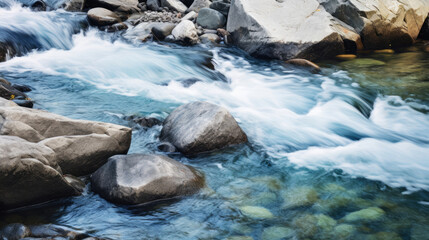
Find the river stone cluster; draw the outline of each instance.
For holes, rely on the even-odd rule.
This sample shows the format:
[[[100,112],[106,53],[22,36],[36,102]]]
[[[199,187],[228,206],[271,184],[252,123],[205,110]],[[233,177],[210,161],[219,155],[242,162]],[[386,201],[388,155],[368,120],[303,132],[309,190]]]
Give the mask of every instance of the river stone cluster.
[[[131,129],[113,124],[71,119],[41,110],[22,107],[11,101],[0,97],[0,210],[7,210],[45,202],[53,199],[81,194],[85,185],[80,177],[91,175],[92,189],[108,200],[120,204],[138,204],[178,197],[195,193],[204,186],[204,176],[191,167],[163,155],[149,154],[138,154],[126,155],[131,143]],[[225,108],[206,102],[193,102],[179,107],[172,112],[163,123],[157,119],[132,116],[125,119],[144,128],[148,128],[162,124],[159,149],[166,152],[179,151],[187,155],[193,155],[247,142],[247,137],[230,113]],[[0,84],[2,97],[10,98],[7,91],[16,91],[8,81],[1,79]],[[29,87],[16,85],[17,89],[24,90]]]

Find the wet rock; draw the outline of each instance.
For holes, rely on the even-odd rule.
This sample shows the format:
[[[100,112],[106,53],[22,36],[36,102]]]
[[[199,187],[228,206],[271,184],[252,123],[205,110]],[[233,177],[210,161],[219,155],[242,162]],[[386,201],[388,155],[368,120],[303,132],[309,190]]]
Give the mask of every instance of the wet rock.
[[[215,2],[211,3],[209,7],[221,13],[225,16],[227,16],[231,5],[230,3],[226,3],[223,1],[213,1]]]
[[[195,11],[191,11],[185,15],[181,20],[188,20],[193,21],[195,18],[196,20],[197,14]]]
[[[210,8],[201,8],[198,14],[197,20],[197,24],[203,27],[203,28],[212,29],[216,29],[220,28],[224,26],[226,22],[226,19],[224,15],[217,11]]]
[[[198,172],[191,167],[187,166],[165,156],[159,155],[137,154],[131,155],[118,155],[111,157],[107,163],[93,174],[91,178],[93,189],[103,197],[110,201],[125,204],[138,204],[196,193],[204,184],[204,179]]]
[[[275,240],[288,239],[293,237],[295,233],[293,229],[286,227],[277,226],[273,226],[264,229],[262,235],[262,240]]]
[[[16,55],[16,51],[12,45],[13,44],[2,42],[0,42],[0,62],[3,62],[7,60]]]
[[[296,187],[298,188],[288,189],[284,194],[284,201],[283,208],[292,208],[310,206],[314,204],[318,199],[318,195],[316,191],[312,188],[308,187]]]
[[[160,150],[160,151],[169,153],[176,152],[176,150],[175,146],[170,143],[166,142],[163,142],[159,144],[157,148]]]
[[[128,26],[124,23],[117,23],[115,24],[102,27],[100,27],[100,31],[101,30],[105,31],[104,30],[108,32],[114,32],[128,29]]]
[[[111,25],[120,22],[120,19],[118,15],[113,12],[109,10],[104,8],[98,7],[99,8],[94,8],[89,10],[87,14],[88,20],[91,25],[98,26],[102,26]]]
[[[377,207],[369,207],[371,208],[364,209],[354,212],[348,214],[342,219],[347,222],[366,222],[380,220],[385,214],[385,212],[381,209]]]
[[[183,20],[173,29],[172,34],[175,40],[187,45],[192,45],[197,43],[199,39],[198,38],[197,30],[196,29],[194,23],[188,20]]]
[[[210,0],[194,0],[193,4],[188,8],[187,12],[193,11],[197,13],[203,8],[208,8],[210,6],[211,2]]]
[[[161,5],[159,1],[160,0],[147,0],[147,7],[149,10],[156,11],[160,11],[161,9]]]
[[[285,62],[287,64],[289,64],[297,66],[305,67],[310,69],[315,72],[319,72],[320,71],[320,67],[314,63],[305,59],[292,59]]]
[[[217,34],[207,33],[206,33],[200,36],[200,38],[201,42],[204,43],[220,43],[221,39],[220,38]]]
[[[274,215],[267,209],[262,207],[256,206],[242,206],[244,207],[240,207],[240,211],[246,216],[251,218],[260,219],[269,219],[274,217]]]
[[[26,237],[29,236],[30,232],[30,229],[24,225],[23,224],[15,223],[13,224],[11,224],[7,225],[1,229],[0,230],[0,239],[13,240],[18,240]]]
[[[63,3],[62,8],[67,11],[74,12],[79,12],[83,11],[85,2],[85,0],[68,0]]]
[[[28,99],[29,99],[27,95],[11,86],[6,83],[0,83],[0,97],[8,100],[19,99],[23,100]]]
[[[185,154],[195,154],[214,150],[233,145],[247,142],[247,137],[230,113],[225,108],[206,102],[194,102],[180,106],[177,108],[165,119],[160,137],[161,140],[170,142],[181,152]]]
[[[153,35],[155,36],[157,40],[162,40],[166,39],[164,38],[171,34],[172,31],[176,25],[171,23],[166,23],[166,24],[154,26],[151,31],[152,31]]]
[[[5,135],[16,136],[31,142],[43,144],[53,150],[56,155],[57,161],[63,172],[78,176],[86,175],[94,171],[104,164],[110,156],[127,153],[131,140],[131,129],[122,126],[111,124],[98,122],[79,120],[74,120],[41,110],[30,109],[14,106],[0,106],[0,134]]]
[[[100,7],[103,8],[116,12],[124,13],[128,14],[132,13],[139,12],[139,8],[138,7],[139,1],[137,0],[86,0],[85,5],[85,7],[94,8]]]
[[[31,87],[27,85],[13,84],[12,87],[19,91],[24,92],[28,92],[32,91]]]
[[[131,121],[141,126],[146,128],[150,128],[157,125],[161,125],[162,123],[162,121],[156,118],[146,117],[142,117],[130,116],[132,117],[127,117],[126,120]]]
[[[46,3],[44,1],[40,0],[31,0],[27,1],[23,1],[23,6],[30,7],[32,10],[37,11],[46,11]]]
[[[179,12],[183,13],[188,9],[187,6],[180,1],[178,0],[161,0],[161,6],[164,7],[168,7],[170,10]]]
[[[254,240],[252,237],[248,236],[230,236],[232,237],[228,237],[227,240]]]
[[[336,221],[330,217],[326,215],[320,214],[314,215],[306,214],[299,217],[295,218],[294,223],[293,223],[299,237],[303,239],[309,238],[311,239],[315,238],[326,239],[336,239],[336,237],[331,235],[336,224]]]
[[[261,1],[253,0],[249,1],[241,0],[237,0],[232,3],[226,29],[231,33],[230,40],[239,47],[251,54],[258,57],[286,60],[296,58],[302,58],[311,60],[311,61],[335,56],[344,52],[344,43],[341,36],[334,27],[332,23],[333,17],[322,8],[317,0],[307,0],[309,1],[296,0],[284,1],[281,3],[274,1]]]
[[[0,78],[0,84],[10,86],[12,86],[12,84],[8,81],[6,79]]]
[[[46,237],[59,237],[66,236],[68,235],[70,231],[67,230],[58,226],[52,225],[36,225],[34,226],[30,226],[31,233],[31,237],[45,238]]]
[[[80,193],[70,185],[64,178],[56,160],[55,152],[42,144],[28,142],[21,138],[12,136],[0,136],[0,210],[10,209],[43,202],[62,197],[75,195]]]
[[[353,0],[348,1],[338,0],[319,0],[326,10],[335,17],[344,22],[355,29],[358,34],[362,37],[364,47],[367,49],[380,49],[392,47],[395,48],[412,44],[417,37],[422,26],[427,16],[429,10],[429,6],[424,1],[416,0],[406,1],[394,0],[390,1],[380,0],[373,1]]]
[[[12,100],[13,102],[22,107],[31,108],[33,108],[34,105],[32,101],[31,100],[21,99],[16,99]]]

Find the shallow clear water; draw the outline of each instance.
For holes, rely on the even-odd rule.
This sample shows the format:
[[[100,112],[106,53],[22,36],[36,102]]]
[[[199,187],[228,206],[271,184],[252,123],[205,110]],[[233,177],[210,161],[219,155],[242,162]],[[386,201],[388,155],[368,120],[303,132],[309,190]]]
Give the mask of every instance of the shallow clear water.
[[[122,206],[111,204],[90,191],[90,185],[83,196],[59,200],[43,206],[16,212],[2,213],[0,225],[13,222],[32,223],[54,223],[91,233],[96,236],[115,239],[223,239],[235,236],[249,236],[255,239],[306,239],[426,239],[429,232],[429,88],[428,82],[429,54],[420,49],[406,49],[395,54],[368,55],[351,61],[321,63],[323,70],[321,74],[312,74],[305,70],[285,65],[278,61],[263,61],[252,58],[237,49],[228,47],[207,48],[203,46],[187,47],[149,43],[138,45],[128,43],[116,34],[107,34],[94,29],[80,29],[85,26],[84,15],[66,13],[60,10],[38,13],[14,5],[0,10],[0,36],[21,42],[20,33],[30,33],[23,41],[22,55],[0,64],[0,75],[14,83],[28,84],[35,89],[28,95],[37,102],[34,106],[73,118],[95,120],[132,126],[123,117],[134,115],[164,118],[178,105],[202,99],[228,108],[250,138],[248,144],[218,151],[193,158],[187,158],[179,154],[170,154],[172,158],[195,167],[205,174],[207,186],[201,193],[174,201],[162,202],[144,206]],[[147,130],[134,127],[131,153],[156,153],[160,126]],[[376,207],[383,210],[375,216],[367,213],[357,219],[352,219],[352,212]],[[249,206],[264,207],[252,214]],[[38,18],[30,28],[24,21]],[[195,83],[189,86],[187,79],[192,79]]]

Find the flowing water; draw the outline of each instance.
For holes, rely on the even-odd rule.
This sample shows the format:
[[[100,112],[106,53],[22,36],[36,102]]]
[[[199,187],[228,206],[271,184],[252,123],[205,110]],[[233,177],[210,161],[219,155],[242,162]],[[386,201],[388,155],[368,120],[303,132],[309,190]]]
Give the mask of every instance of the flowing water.
[[[429,54],[417,46],[392,54],[374,54],[343,62],[323,62],[321,74],[313,74],[304,69],[285,65],[281,62],[255,59],[232,47],[185,47],[152,43],[137,44],[128,42],[117,33],[107,33],[87,27],[84,14],[63,11],[33,12],[12,1],[2,3],[0,10],[0,41],[13,42],[20,55],[0,64],[0,76],[14,83],[29,84],[34,90],[28,94],[35,102],[35,107],[77,119],[94,120],[132,126],[125,118],[133,115],[165,118],[176,106],[196,100],[208,101],[226,107],[248,135],[250,143],[191,158],[171,153],[172,158],[195,167],[205,175],[207,187],[198,194],[180,199],[141,206],[122,206],[109,203],[90,190],[90,183],[82,196],[58,200],[38,207],[1,214],[0,225],[16,222],[31,224],[59,224],[100,237],[117,239],[307,239],[429,239]],[[145,129],[134,126],[131,153],[156,153],[160,127]]]

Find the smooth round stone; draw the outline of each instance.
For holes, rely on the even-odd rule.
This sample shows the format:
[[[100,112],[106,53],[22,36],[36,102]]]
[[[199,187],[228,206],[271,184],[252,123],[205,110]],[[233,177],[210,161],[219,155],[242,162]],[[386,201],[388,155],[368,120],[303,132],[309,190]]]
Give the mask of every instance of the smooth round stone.
[[[290,190],[286,190],[283,195],[284,201],[283,208],[293,208],[309,206],[313,205],[318,199],[318,195],[316,191],[313,188],[309,187],[299,187]]]
[[[377,207],[372,207],[368,208],[357,211],[347,214],[343,219],[347,222],[355,222],[364,221],[364,222],[380,220],[385,214],[385,212],[381,209]]]
[[[241,212],[246,216],[251,218],[260,219],[267,219],[272,218],[275,216],[267,209],[262,207],[256,206],[242,206],[244,207],[240,207]]]
[[[204,8],[199,11],[197,19],[197,24],[203,27],[204,28],[211,29],[215,29],[220,28],[224,26],[226,22],[226,20],[225,16],[221,13],[213,9],[208,8]]]
[[[102,26],[111,25],[119,22],[120,20],[119,16],[113,12],[107,9],[98,7],[99,8],[93,8],[88,11],[87,15],[89,22],[93,25],[98,26]]]
[[[295,234],[293,229],[286,227],[277,226],[273,226],[264,229],[262,235],[262,240],[279,240],[293,237],[294,235]]]

